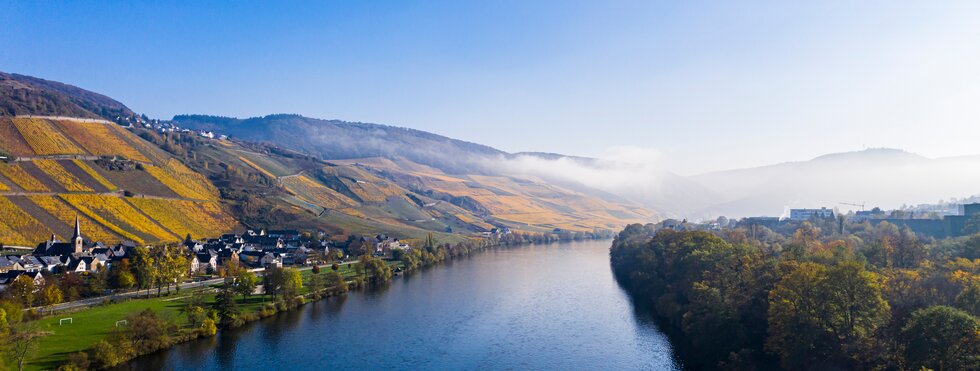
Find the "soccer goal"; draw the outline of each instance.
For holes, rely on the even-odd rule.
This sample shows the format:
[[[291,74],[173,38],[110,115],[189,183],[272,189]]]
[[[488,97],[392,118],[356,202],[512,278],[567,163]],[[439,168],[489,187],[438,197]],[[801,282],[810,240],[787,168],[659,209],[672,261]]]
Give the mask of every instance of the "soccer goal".
[[[59,320],[59,325],[63,325],[65,322],[66,321],[70,324],[74,323],[73,322],[73,318],[63,318]]]
[[[115,322],[115,327],[124,326],[128,326],[128,321],[126,320],[120,320]]]

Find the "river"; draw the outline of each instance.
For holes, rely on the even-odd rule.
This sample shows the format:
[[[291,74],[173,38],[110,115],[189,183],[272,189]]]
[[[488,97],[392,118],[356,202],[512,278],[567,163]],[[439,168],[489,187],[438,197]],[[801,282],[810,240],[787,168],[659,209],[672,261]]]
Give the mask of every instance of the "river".
[[[145,370],[275,370],[339,368],[350,369],[485,369],[592,370],[677,369],[669,343],[650,318],[635,311],[627,294],[614,281],[608,259],[609,240],[528,246],[486,251],[404,277],[397,277],[388,286],[324,300],[233,330],[220,332],[216,337],[184,343],[169,350],[140,358],[120,369]]]

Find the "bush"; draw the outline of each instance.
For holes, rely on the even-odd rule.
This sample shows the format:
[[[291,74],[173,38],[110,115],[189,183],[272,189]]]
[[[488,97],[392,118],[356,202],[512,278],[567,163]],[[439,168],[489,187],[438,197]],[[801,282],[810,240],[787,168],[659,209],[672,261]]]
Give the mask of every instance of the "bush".
[[[74,369],[79,370],[86,370],[90,368],[91,364],[88,353],[82,352],[77,352],[69,355],[69,365],[74,366]]]
[[[217,332],[217,326],[214,320],[210,319],[205,319],[202,324],[200,331],[203,336],[214,336]]]
[[[105,340],[101,340],[94,345],[92,349],[92,359],[99,368],[106,368],[113,367],[121,363],[127,358],[126,355],[122,354],[109,342]]]

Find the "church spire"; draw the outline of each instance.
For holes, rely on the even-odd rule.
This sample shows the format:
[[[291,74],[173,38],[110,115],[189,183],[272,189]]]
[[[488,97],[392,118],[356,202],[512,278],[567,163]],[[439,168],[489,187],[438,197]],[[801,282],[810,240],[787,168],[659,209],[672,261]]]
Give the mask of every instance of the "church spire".
[[[74,233],[72,239],[73,240],[80,238],[81,238],[80,223],[80,221],[78,215],[76,214],[75,222],[75,226]]]

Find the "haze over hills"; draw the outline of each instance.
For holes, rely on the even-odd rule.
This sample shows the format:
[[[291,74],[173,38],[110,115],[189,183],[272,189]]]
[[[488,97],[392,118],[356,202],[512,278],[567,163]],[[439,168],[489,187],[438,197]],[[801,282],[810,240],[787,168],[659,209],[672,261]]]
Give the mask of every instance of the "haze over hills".
[[[633,203],[661,211],[670,216],[691,218],[736,217],[763,215],[783,216],[790,207],[849,207],[840,203],[859,203],[890,208],[976,194],[980,178],[977,156],[931,159],[900,150],[878,149],[824,155],[808,161],[783,163],[762,167],[721,171],[692,176],[680,176],[665,170],[658,163],[659,159],[637,150],[629,150],[609,158],[589,158],[537,152],[508,153],[491,148],[419,131],[380,125],[314,119],[293,115],[273,115],[243,120],[202,116],[178,116],[174,120],[189,127],[217,130],[257,141],[266,141],[332,159],[373,156],[396,160],[403,159],[430,166],[450,174],[473,174],[533,177],[608,201]]]
[[[660,156],[641,149],[626,148],[608,157],[592,158],[535,152],[508,153],[485,145],[462,141],[423,131],[392,126],[310,118],[297,115],[279,114],[245,119],[198,115],[177,115],[172,122],[181,127],[227,134],[237,140],[221,146],[149,133],[140,134],[220,185],[235,185],[240,192],[270,196],[266,215],[281,215],[295,225],[312,226],[324,219],[339,229],[365,231],[392,228],[413,236],[425,231],[473,233],[503,226],[531,230],[613,228],[626,223],[655,221],[663,217],[700,218],[782,215],[789,207],[844,207],[839,203],[861,203],[888,208],[978,194],[975,184],[980,184],[980,156],[930,159],[900,150],[878,149],[825,155],[811,160],[685,176],[665,171]],[[55,97],[32,106],[10,97],[0,101],[1,114],[64,114],[94,117],[133,112],[115,100],[71,86],[20,75],[4,74],[5,89],[32,97]],[[264,177],[268,184],[260,189],[250,189],[245,184]],[[268,223],[257,214],[255,219],[243,219],[247,223]],[[238,175],[230,175],[226,164]]]
[[[320,229],[336,235],[386,233],[396,238],[418,238],[435,231],[446,242],[498,228],[550,234],[555,229],[573,233],[615,229],[627,224],[658,220],[656,211],[618,197],[576,185],[553,184],[532,175],[505,175],[494,172],[482,159],[512,156],[486,146],[460,141],[417,130],[378,125],[310,119],[294,115],[277,115],[245,120],[199,116],[178,116],[173,124],[233,135],[235,141],[206,139],[193,132],[148,130],[146,122],[116,100],[72,86],[21,75],[3,74],[0,119],[0,155],[8,159],[0,167],[0,243],[30,245],[54,235],[63,240],[76,213],[81,216],[89,237],[108,242],[131,239],[141,243],[175,241],[187,234],[200,238],[225,233],[240,224],[249,227]],[[132,126],[58,118],[30,117],[26,115],[109,119]]]

